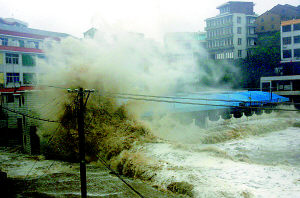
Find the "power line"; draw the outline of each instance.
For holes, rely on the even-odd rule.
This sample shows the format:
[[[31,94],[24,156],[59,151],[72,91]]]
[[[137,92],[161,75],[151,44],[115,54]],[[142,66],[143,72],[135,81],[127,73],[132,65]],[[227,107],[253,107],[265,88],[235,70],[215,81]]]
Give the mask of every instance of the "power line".
[[[47,85],[43,84],[39,84],[38,86],[42,86],[51,88],[64,89],[65,90],[69,88],[59,86]]]
[[[109,167],[109,166],[103,158],[99,155],[96,156],[100,159],[100,161],[111,173],[115,175],[126,185],[138,195],[139,197],[144,198],[144,197],[141,193],[136,190],[128,183],[122,178],[120,174],[119,174]]]
[[[37,116],[30,115],[25,113],[20,112],[10,108],[3,106],[2,107],[2,108],[8,111],[24,116],[30,118],[37,120],[49,122],[53,122],[60,123],[60,121],[55,120],[51,120],[37,117]]]
[[[247,106],[237,106],[231,105],[213,104],[196,103],[190,102],[175,101],[165,100],[157,99],[139,98],[134,97],[118,96],[104,96],[107,97],[118,98],[125,99],[140,100],[144,101],[157,102],[169,103],[182,104],[192,105],[209,106],[226,107],[230,108],[234,108],[251,109],[255,109],[268,110],[272,110],[289,111],[300,111],[300,110],[292,109],[288,109],[270,108],[261,107]]]
[[[265,101],[261,102],[257,101],[253,101],[249,100],[250,101],[236,100],[232,100],[218,99],[200,98],[185,97],[175,96],[165,96],[151,95],[137,94],[123,93],[105,92],[104,93],[104,94],[111,95],[116,95],[133,96],[141,97],[158,98],[174,99],[184,100],[195,100],[212,101],[216,101],[229,102],[233,102],[252,103],[257,102],[267,104],[283,104],[281,103],[288,104],[300,104],[300,103],[284,102],[273,102]],[[251,94],[250,95],[251,97]]]

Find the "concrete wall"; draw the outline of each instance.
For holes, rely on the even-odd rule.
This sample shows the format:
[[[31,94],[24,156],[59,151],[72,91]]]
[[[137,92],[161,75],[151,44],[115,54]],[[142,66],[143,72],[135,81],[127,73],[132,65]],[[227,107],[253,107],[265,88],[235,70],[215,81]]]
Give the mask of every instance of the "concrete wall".
[[[32,146],[32,142],[34,135],[32,133],[35,127],[39,127],[41,121],[24,116],[4,109],[3,110],[7,115],[7,125],[6,129],[5,129],[7,133],[14,133],[21,136],[21,143],[25,152],[28,153],[33,153]],[[34,109],[38,108],[39,103],[39,95],[32,91],[31,92],[27,92],[17,95],[2,94],[1,97],[3,101],[3,107],[8,107],[6,108],[12,109],[25,114],[38,116],[39,117],[37,113]],[[14,101],[10,102],[8,97],[13,97]],[[8,137],[12,137],[9,134]]]

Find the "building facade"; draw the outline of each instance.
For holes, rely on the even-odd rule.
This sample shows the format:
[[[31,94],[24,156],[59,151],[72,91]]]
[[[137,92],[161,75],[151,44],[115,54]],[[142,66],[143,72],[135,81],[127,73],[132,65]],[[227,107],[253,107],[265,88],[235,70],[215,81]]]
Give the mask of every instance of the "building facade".
[[[279,95],[286,96],[296,103],[300,103],[300,19],[294,19],[296,20],[282,21],[281,24],[281,67],[277,69],[281,69],[280,76],[261,77],[261,90],[268,90]],[[300,105],[296,104],[295,107],[300,109]]]
[[[281,22],[281,63],[294,62],[300,62],[300,19],[297,19],[293,20],[285,21]]]
[[[207,48],[210,54],[211,58],[216,59],[232,59],[245,58],[249,52],[249,51],[255,44],[257,36],[255,33],[255,22],[257,15],[253,11],[253,2],[230,1],[218,7],[220,14],[214,17],[206,19],[207,43]]]
[[[54,40],[59,41],[60,39],[68,36],[67,34],[52,32],[41,30],[29,28],[27,24],[21,21],[14,19],[6,19],[0,18],[0,87],[5,88],[28,86],[32,86],[36,83],[38,74],[40,72],[39,63],[40,60],[45,58],[43,50],[50,40]]]
[[[68,36],[68,34],[52,32],[29,28],[27,24],[19,20],[13,19],[6,19],[0,18],[0,133],[0,145],[23,145],[24,150],[28,153],[38,153],[39,138],[36,133],[37,127],[39,125],[38,121],[24,115],[39,116],[34,110],[34,108],[40,105],[39,100],[39,94],[37,94],[37,90],[33,90],[38,78],[42,71],[39,66],[40,62],[45,58],[44,48],[50,46],[52,41],[59,41],[63,38]]]
[[[300,17],[300,6],[297,7],[293,6],[287,4],[283,5],[278,4],[271,9],[259,16],[256,21],[257,28],[256,29],[256,33],[259,34],[274,32],[280,31],[281,23],[281,21],[285,21],[295,19],[299,19]]]

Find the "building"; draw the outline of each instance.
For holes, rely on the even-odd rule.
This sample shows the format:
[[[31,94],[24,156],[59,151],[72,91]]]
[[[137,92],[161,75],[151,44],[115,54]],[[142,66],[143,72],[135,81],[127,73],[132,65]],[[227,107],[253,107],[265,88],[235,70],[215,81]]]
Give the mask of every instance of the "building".
[[[278,4],[271,9],[259,16],[256,21],[257,28],[256,29],[256,33],[258,34],[262,34],[267,33],[280,31],[281,23],[281,21],[285,21],[295,19],[300,19],[300,6],[297,7],[293,6],[287,4],[283,5]]]
[[[40,59],[44,59],[45,58],[43,50],[46,45],[48,40],[54,40],[59,41],[60,39],[68,36],[67,34],[47,31],[29,28],[27,24],[19,20],[9,18],[9,19],[0,18],[0,86],[4,88],[20,87],[25,86],[32,86],[36,83],[38,74],[40,72],[39,63]]]
[[[285,21],[281,22],[281,63],[283,63],[300,62],[300,19],[297,19],[293,20]]]
[[[206,44],[206,33],[204,32],[171,32],[164,35],[164,43],[167,54],[167,58],[169,63],[188,63],[186,62],[195,63],[198,59],[203,58],[207,58],[207,54],[205,50],[204,51]]]
[[[230,60],[241,58],[245,58],[248,52],[255,44],[257,36],[255,33],[255,22],[257,15],[253,11],[254,6],[253,2],[230,1],[216,8],[221,12],[217,16],[206,19],[207,43],[207,48],[210,54],[212,59],[225,59]]]
[[[277,94],[290,97],[293,101],[300,102],[300,19],[294,19],[296,20],[282,21],[281,24],[281,67],[279,68],[280,72],[281,76],[262,77],[261,80],[260,86],[262,90],[269,90]]]
[[[13,19],[0,18],[0,133],[0,144],[11,145],[19,144],[23,146],[25,151],[29,153],[37,153],[34,145],[39,144],[36,133],[38,122],[34,119],[29,118],[23,115],[39,116],[32,110],[39,105],[39,98],[37,93],[33,90],[38,78],[42,71],[39,65],[41,60],[45,59],[44,48],[51,44],[51,40],[58,41],[68,36],[68,34],[60,33],[28,28],[28,24],[19,20]]]

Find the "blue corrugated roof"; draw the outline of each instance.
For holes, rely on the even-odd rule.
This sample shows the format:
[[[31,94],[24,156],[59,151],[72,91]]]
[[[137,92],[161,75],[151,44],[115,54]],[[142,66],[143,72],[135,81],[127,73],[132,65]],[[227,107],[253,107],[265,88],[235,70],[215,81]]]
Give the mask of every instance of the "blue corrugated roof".
[[[227,109],[233,106],[238,107],[241,105],[246,106],[261,106],[267,103],[282,102],[286,102],[290,100],[288,98],[266,92],[256,91],[246,91],[242,92],[231,92],[223,93],[205,94],[201,93],[183,94],[176,94],[171,97],[178,97],[172,101],[177,101],[185,103],[198,103],[203,105],[184,104],[172,103],[165,103],[166,109],[171,113],[178,113],[204,111],[219,109]],[[149,112],[144,115],[149,116],[153,113]],[[189,99],[179,99],[181,98],[191,98]],[[217,106],[211,106],[215,104]]]

